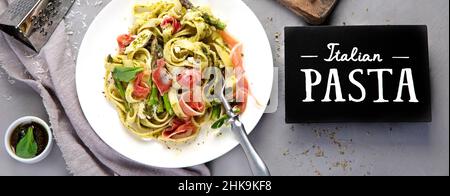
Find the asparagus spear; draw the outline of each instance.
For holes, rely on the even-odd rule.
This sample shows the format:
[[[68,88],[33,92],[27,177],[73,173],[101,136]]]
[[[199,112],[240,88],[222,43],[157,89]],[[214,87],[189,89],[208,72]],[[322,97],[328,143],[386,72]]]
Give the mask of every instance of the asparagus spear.
[[[226,24],[224,23],[219,19],[205,12],[202,12],[202,16],[207,23],[211,25],[216,27],[216,28],[220,30],[224,30],[226,28]]]
[[[147,104],[150,106],[154,106],[158,104],[159,101],[158,96],[159,96],[158,94],[158,90],[155,84],[153,84],[152,87],[150,98],[151,99],[149,99]]]
[[[221,105],[217,104],[218,105],[214,105],[212,109],[211,119],[213,120],[217,120],[220,116],[221,110]]]
[[[180,0],[180,2],[183,6],[184,7],[187,9],[190,9],[194,7],[192,3],[188,0]]]
[[[187,9],[194,9],[201,12],[202,14],[202,18],[209,24],[216,27],[216,28],[220,30],[224,30],[226,28],[226,24],[221,21],[221,20],[202,10],[197,7],[194,7],[192,3],[188,0],[180,0],[180,3]]]
[[[163,96],[163,100],[164,104],[166,110],[169,114],[171,117],[174,113],[174,112],[172,108],[169,100],[168,93],[167,93]]]

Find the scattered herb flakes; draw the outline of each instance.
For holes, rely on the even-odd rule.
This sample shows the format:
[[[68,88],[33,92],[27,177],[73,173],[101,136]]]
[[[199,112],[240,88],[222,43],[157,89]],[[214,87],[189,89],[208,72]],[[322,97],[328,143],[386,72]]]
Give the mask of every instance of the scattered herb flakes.
[[[344,160],[342,161],[341,161],[333,163],[333,165],[332,166],[336,168],[341,168],[344,172],[346,171],[350,171],[352,170],[351,165],[351,161]]]
[[[322,176],[321,172],[319,170],[315,170],[314,172],[316,176]]]
[[[265,26],[268,26],[272,24],[273,22],[273,17],[267,17],[265,22],[264,23]]]
[[[353,143],[353,139],[340,139],[336,136],[340,128],[339,127],[335,127],[331,129],[324,129],[314,128],[313,131],[317,139],[321,139],[321,140],[325,139],[328,140],[329,144],[335,145],[336,147],[336,152],[340,155],[342,156],[349,153],[349,146]],[[317,157],[325,157],[322,154],[323,149],[315,145],[313,145],[314,153]],[[356,150],[352,150],[350,153],[353,154]]]
[[[315,156],[319,158],[321,157],[325,157],[325,154],[323,150],[319,147],[316,147],[318,148],[314,148],[316,149]]]
[[[313,130],[316,136],[316,138],[320,139],[322,137],[322,133],[316,129]]]
[[[278,32],[276,32],[275,35],[275,40],[276,38],[278,42],[281,34]]]
[[[311,149],[308,149],[306,150],[300,154],[307,156],[309,154],[310,150]]]
[[[276,53],[276,57],[279,58],[281,57],[281,43],[280,39],[281,37],[281,33],[279,32],[275,32],[274,35],[274,39],[276,46],[275,44]]]

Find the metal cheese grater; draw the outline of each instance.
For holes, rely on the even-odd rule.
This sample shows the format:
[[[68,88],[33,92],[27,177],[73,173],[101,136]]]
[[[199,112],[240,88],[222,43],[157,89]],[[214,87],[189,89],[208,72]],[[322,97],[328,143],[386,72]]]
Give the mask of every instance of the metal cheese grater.
[[[10,4],[8,8],[0,17],[0,29],[3,31],[19,40],[37,52],[42,48],[49,39],[59,23],[63,18],[73,4],[75,0],[15,0]]]

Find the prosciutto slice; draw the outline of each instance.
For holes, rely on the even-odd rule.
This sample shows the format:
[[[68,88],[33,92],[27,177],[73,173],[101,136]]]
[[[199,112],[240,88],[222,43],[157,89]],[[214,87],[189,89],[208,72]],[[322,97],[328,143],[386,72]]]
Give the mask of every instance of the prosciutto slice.
[[[182,139],[187,138],[191,136],[196,134],[198,130],[198,127],[197,127],[190,121],[185,122],[179,119],[175,119],[172,123],[172,126],[163,131],[162,136],[166,139]]]
[[[180,98],[180,101],[179,101],[181,109],[183,110],[183,113],[190,117],[199,116],[204,115],[205,113],[206,108],[204,102],[197,102],[193,101],[195,100],[192,93],[191,92],[183,94]]]
[[[172,80],[171,76],[165,67],[165,63],[164,59],[159,59],[157,62],[157,69],[155,69],[152,75],[152,79],[155,84],[157,87],[160,93],[160,95],[163,95],[167,93],[170,89],[172,85]]]

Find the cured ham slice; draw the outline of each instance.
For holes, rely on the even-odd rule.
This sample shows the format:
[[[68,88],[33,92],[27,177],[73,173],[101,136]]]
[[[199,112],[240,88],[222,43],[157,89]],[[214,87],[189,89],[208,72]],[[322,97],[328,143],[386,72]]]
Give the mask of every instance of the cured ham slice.
[[[167,70],[165,68],[165,63],[164,59],[159,59],[157,62],[157,69],[155,69],[152,75],[152,79],[155,84],[157,87],[160,93],[160,95],[163,95],[167,93],[170,89],[172,85],[172,80],[171,76]]]
[[[176,119],[172,122],[172,126],[167,129],[163,131],[162,135],[164,139],[169,139],[176,140],[181,139],[188,138],[191,136],[196,134],[199,128],[194,125],[190,120],[186,122],[181,121],[183,120],[177,119]]]

